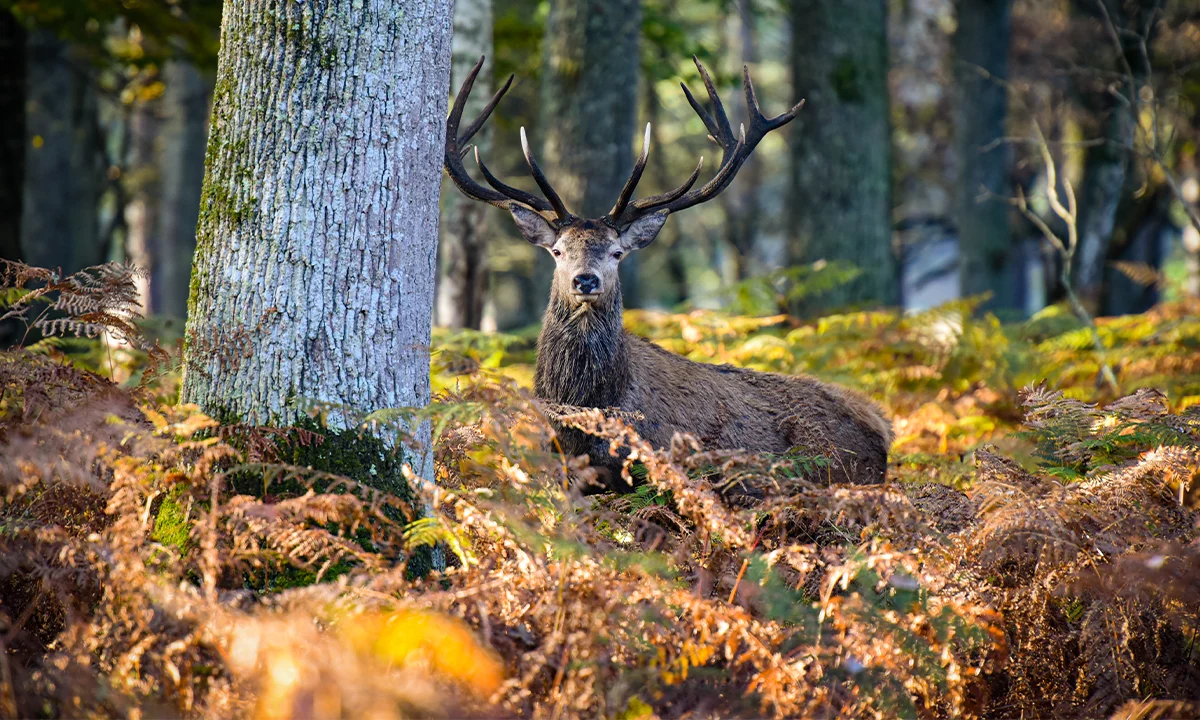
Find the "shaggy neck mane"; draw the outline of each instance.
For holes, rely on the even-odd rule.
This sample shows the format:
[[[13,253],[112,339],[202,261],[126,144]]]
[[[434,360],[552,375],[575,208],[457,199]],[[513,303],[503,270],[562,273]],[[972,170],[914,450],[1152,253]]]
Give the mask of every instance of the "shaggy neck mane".
[[[538,342],[535,388],[538,396],[551,402],[588,407],[614,407],[618,405],[629,383],[629,365],[622,316],[623,308],[619,284],[603,299],[582,311],[559,286],[556,278],[550,297]]]

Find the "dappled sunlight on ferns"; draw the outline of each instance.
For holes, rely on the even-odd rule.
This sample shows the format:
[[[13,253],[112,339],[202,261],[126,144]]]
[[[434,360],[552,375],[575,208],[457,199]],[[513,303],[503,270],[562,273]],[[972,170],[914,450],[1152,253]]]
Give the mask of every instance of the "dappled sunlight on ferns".
[[[1122,349],[1117,367],[1126,397],[1112,398],[1096,383],[1091,345],[1074,342],[1077,323],[1051,312],[1014,327],[974,316],[965,301],[907,318],[890,312],[853,313],[806,322],[708,313],[629,313],[629,327],[695,359],[816,375],[857,385],[891,406],[897,431],[889,484],[830,487],[819,457],[702,450],[688,436],[656,449],[633,432],[626,414],[538,403],[529,390],[530,345],[522,337],[439,333],[432,359],[437,394],[429,408],[361,412],[301,400],[314,422],[299,428],[228,425],[168,401],[178,380],[168,371],[129,374],[123,388],[73,365],[61,346],[0,353],[0,577],[4,712],[16,715],[242,717],[759,717],[1184,717],[1200,691],[1200,552],[1194,479],[1200,470],[1200,384],[1196,319],[1181,305],[1099,323],[1103,339]],[[434,438],[434,474],[352,479],[295,462],[333,441],[320,419],[336,416],[399,447],[426,426]],[[586,460],[556,454],[551,420],[593,432],[629,455],[624,471],[642,486],[624,496],[581,494],[597,476]],[[444,557],[444,570],[426,571],[431,551]]]

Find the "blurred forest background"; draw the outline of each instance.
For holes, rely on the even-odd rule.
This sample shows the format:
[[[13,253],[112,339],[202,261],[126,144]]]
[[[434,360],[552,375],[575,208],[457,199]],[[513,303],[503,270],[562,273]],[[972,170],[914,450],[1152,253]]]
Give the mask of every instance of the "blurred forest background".
[[[433,349],[415,382],[363,382],[378,367],[403,369],[417,322],[390,347],[378,336],[414,317],[382,301],[375,332],[350,332],[291,371],[347,381],[339,388],[277,382],[290,348],[329,337],[328,328],[196,312],[213,332],[188,335],[190,356],[207,356],[253,413],[181,390],[180,355],[200,209],[252,190],[249,142],[207,149],[222,6],[220,0],[0,0],[0,259],[0,303],[0,717],[511,717],[1100,718],[1200,718],[1200,169],[1200,0],[456,0],[451,93],[482,54],[488,59],[465,115],[471,117],[511,72],[517,79],[478,141],[491,171],[532,190],[518,138],[524,125],[554,186],[581,216],[606,212],[629,174],[645,121],[654,127],[643,196],[677,186],[705,154],[709,178],[717,155],[678,84],[701,88],[693,54],[715,74],[730,118],[746,117],[740,66],[749,65],[766,115],[808,100],[792,124],[767,136],[720,199],[671,219],[653,244],[622,262],[626,329],[692,360],[816,377],[864,391],[887,409],[895,431],[885,485],[831,486],[822,447],[758,454],[682,438],[658,449],[598,409],[565,414],[534,397],[532,334],[550,291],[552,259],[519,237],[505,214],[443,186]],[[580,496],[589,464],[554,452],[557,422],[631,451],[632,494]],[[277,10],[344,10],[349,1],[228,4],[323,71],[362,69],[310,41]],[[232,19],[225,36],[249,51],[256,72],[300,55],[263,53]],[[427,475],[404,463],[421,420],[429,420]],[[447,2],[433,14],[406,13],[407,23],[442,38]],[[304,414],[274,422],[254,384]],[[381,26],[414,6],[368,2]],[[253,103],[221,81],[219,108]],[[312,104],[359,100],[336,85]],[[296,124],[348,108],[304,107]],[[280,109],[272,74],[255,92]],[[225,203],[234,229],[254,206]],[[341,316],[377,307],[359,298]],[[368,402],[358,390],[389,386]]]
[[[633,161],[644,122],[653,122],[651,163],[643,194],[674,187],[706,153],[712,173],[714,150],[678,87],[680,80],[698,86],[693,54],[714,71],[734,118],[742,116],[740,65],[751,67],[764,108],[776,113],[803,96],[809,102],[790,130],[768,137],[722,200],[673,219],[657,242],[622,267],[627,308],[722,307],[742,314],[813,313],[833,307],[899,306],[921,310],[963,295],[991,294],[985,309],[1015,320],[1063,299],[1063,253],[1043,236],[1077,237],[1070,276],[1084,305],[1095,314],[1142,312],[1160,300],[1200,292],[1197,143],[1200,114],[1200,3],[1190,0],[541,0],[457,0],[453,87],[480,55],[488,55],[488,86],[515,72],[517,79],[483,142],[489,165],[510,181],[529,188],[516,131],[526,125],[564,199],[583,213],[599,215],[613,202]],[[201,190],[221,9],[220,0],[0,0],[0,256],[70,272],[108,260],[127,261],[150,270],[140,287],[147,313],[181,333]],[[456,328],[515,330],[537,322],[551,281],[549,257],[521,240],[503,214],[467,202],[445,185],[436,323]],[[1064,207],[1069,184],[1079,206],[1073,218],[1056,212],[1046,190],[1050,167]],[[492,88],[480,88],[472,102],[483,103]]]

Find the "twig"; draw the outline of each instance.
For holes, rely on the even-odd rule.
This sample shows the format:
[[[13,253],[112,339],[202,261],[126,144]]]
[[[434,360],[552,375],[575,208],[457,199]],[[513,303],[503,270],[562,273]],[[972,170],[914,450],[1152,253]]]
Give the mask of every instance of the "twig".
[[[1056,165],[1038,122],[1034,119],[1033,124],[1042,157],[1046,167],[1047,182],[1046,195],[1052,210],[1056,216],[1064,222],[1067,229],[1067,239],[1065,243],[1051,229],[1048,224],[1028,207],[1023,191],[1018,186],[1018,196],[1014,204],[1039,230],[1051,245],[1059,252],[1063,259],[1060,279],[1075,315],[1087,325],[1096,352],[1100,360],[1101,374],[1116,395],[1121,393],[1114,373],[1106,357],[1106,351],[1093,318],[1074,291],[1071,275],[1074,256],[1078,246],[1078,209],[1075,195],[1070,179],[1062,178],[1067,201],[1064,206],[1058,190],[1058,174]]]
[[[743,562],[729,596],[728,603],[732,604],[735,600],[737,591],[741,581],[748,567],[749,563],[749,559],[743,559]]]

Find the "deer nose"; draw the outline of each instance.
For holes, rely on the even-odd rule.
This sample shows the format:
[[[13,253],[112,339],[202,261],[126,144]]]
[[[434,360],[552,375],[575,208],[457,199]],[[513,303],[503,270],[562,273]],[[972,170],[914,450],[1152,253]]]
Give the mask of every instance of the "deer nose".
[[[600,279],[596,274],[587,273],[576,275],[573,280],[573,285],[576,291],[583,294],[593,294],[599,291],[601,283]]]

